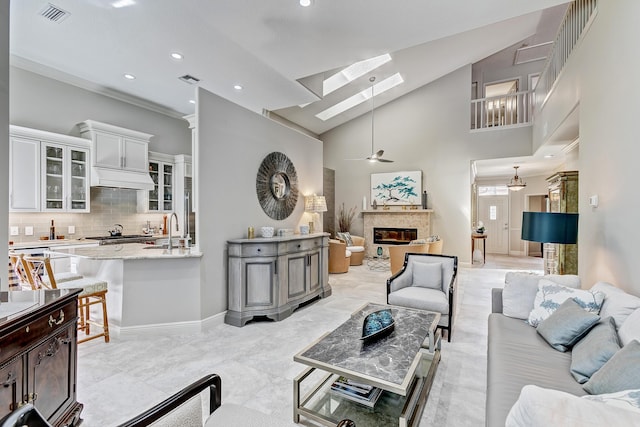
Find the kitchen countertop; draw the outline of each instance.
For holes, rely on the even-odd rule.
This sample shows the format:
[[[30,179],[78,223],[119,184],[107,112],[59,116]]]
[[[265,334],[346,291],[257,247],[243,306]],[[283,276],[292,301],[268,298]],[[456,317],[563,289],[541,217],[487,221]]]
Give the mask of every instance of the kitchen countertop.
[[[44,240],[37,240],[22,242],[16,242],[8,246],[11,251],[11,249],[19,251],[23,249],[48,248],[54,248],[58,246],[95,245],[99,244],[101,240],[82,238],[74,239],[66,239]],[[167,239],[169,235],[156,234],[147,236],[149,240]]]
[[[38,240],[23,242],[17,242],[11,245],[9,245],[9,249],[19,250],[24,249],[44,248],[48,248],[57,246],[76,245],[98,244],[99,242],[96,240],[87,240],[83,238],[78,239],[67,239],[45,240]]]
[[[156,259],[179,258],[195,258],[202,257],[202,253],[193,248],[185,249],[174,247],[170,254],[167,249],[163,249],[158,246],[150,245],[139,243],[128,243],[124,244],[103,245],[99,246],[71,248],[57,250],[53,247],[50,253],[60,255],[73,256],[90,259]]]

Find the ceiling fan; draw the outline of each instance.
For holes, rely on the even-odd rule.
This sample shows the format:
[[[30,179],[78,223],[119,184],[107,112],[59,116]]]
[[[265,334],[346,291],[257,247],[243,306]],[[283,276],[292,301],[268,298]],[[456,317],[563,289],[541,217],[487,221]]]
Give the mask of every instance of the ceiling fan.
[[[390,163],[394,161],[383,158],[384,150],[381,149],[377,151],[374,151],[374,109],[375,111],[374,102],[374,87],[375,77],[370,77],[369,81],[371,82],[371,98],[372,102],[371,119],[371,154],[367,157],[363,159],[353,159],[356,160],[367,160],[370,162]]]

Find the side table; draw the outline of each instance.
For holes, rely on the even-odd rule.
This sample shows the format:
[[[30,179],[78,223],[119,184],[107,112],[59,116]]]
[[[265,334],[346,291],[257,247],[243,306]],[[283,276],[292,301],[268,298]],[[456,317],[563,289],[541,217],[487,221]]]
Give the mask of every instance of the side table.
[[[381,256],[377,256],[367,257],[366,262],[369,270],[378,271],[384,271],[390,269],[390,257],[383,255]]]
[[[475,248],[475,241],[477,240],[481,240],[482,242],[483,256],[483,265],[485,264],[486,258],[486,244],[487,234],[485,233],[472,233],[471,238],[471,263],[473,266],[473,256]]]

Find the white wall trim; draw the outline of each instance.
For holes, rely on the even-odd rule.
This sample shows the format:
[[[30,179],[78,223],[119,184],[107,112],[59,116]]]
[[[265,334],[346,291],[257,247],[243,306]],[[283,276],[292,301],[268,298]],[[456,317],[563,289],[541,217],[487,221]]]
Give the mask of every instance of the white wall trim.
[[[165,323],[126,327],[110,326],[110,335],[115,336],[128,336],[142,333],[152,335],[166,335],[189,334],[199,333],[211,328],[224,324],[224,318],[227,312],[225,311],[199,321],[192,321]]]

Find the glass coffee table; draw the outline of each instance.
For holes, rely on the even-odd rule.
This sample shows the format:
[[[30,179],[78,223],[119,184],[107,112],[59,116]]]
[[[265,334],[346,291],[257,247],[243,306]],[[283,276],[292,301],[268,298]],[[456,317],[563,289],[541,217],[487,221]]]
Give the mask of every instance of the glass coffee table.
[[[369,303],[359,309],[345,322],[334,330],[326,334],[294,356],[294,361],[307,365],[306,369],[294,379],[294,422],[298,423],[303,416],[328,426],[334,426],[341,420],[347,418],[352,420],[359,426],[413,426],[418,424],[440,360],[441,332],[436,329],[441,314],[401,307]],[[331,391],[331,384],[341,376],[357,384],[380,388],[382,393],[373,407],[357,402]],[[392,333],[371,342],[361,340],[363,321],[368,314],[383,309],[391,309],[395,324]],[[311,388],[301,397],[302,382],[318,370],[323,374]]]

